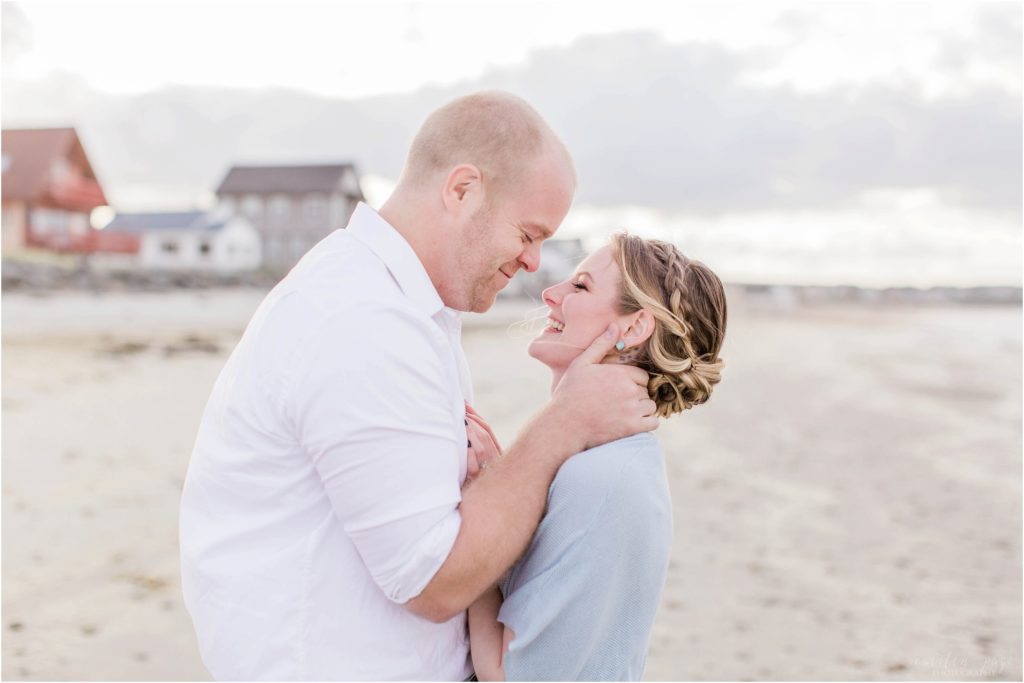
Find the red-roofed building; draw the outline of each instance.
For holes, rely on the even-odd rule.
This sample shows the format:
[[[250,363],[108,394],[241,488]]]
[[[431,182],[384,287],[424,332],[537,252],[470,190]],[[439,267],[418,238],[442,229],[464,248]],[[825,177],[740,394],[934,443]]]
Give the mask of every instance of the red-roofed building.
[[[73,128],[3,130],[0,151],[2,159],[2,247],[6,250],[33,247],[69,252],[114,251],[134,251],[138,249],[138,240],[116,240],[110,244],[99,244],[103,240],[89,223],[92,209],[108,204],[105,195],[76,132]]]

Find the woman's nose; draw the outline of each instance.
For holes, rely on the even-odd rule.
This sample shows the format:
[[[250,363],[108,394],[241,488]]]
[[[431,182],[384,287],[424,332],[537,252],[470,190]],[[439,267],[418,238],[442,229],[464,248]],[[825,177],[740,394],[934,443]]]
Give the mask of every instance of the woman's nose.
[[[542,299],[547,306],[552,307],[557,306],[557,302],[555,299],[555,294],[557,289],[557,285],[554,285],[543,290],[542,295]]]

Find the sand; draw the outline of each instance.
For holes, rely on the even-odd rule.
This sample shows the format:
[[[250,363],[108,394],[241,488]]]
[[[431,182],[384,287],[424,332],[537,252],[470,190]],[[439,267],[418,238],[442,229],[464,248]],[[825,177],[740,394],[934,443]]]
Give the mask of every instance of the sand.
[[[647,679],[1008,680],[1021,679],[1021,351],[1022,311],[1011,307],[934,306],[929,308],[775,304],[732,293],[725,379],[708,404],[663,424],[658,433],[666,452],[676,520],[673,560],[651,642]],[[2,675],[9,680],[207,680],[179,592],[176,507],[196,428],[212,383],[263,293],[230,290],[141,294],[8,294],[3,297],[2,548],[3,552]],[[548,372],[525,355],[526,333],[506,325],[522,315],[522,305],[505,302],[488,316],[466,320],[465,345],[475,377],[478,408],[506,443],[548,393]]]

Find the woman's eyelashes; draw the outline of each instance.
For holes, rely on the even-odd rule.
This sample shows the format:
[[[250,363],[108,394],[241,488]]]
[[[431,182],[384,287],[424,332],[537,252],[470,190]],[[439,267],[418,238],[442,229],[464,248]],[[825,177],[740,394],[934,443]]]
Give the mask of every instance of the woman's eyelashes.
[[[586,291],[587,289],[586,285],[584,284],[582,280],[578,280],[580,281],[573,282],[572,285],[576,290],[582,290]]]

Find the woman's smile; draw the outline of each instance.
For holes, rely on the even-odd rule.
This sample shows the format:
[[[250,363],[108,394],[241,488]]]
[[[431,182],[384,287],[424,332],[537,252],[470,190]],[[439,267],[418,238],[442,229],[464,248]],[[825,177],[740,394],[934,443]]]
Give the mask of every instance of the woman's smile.
[[[545,329],[544,328],[544,333],[549,333],[560,334],[564,329],[564,323],[557,320],[550,316],[547,320],[547,325]]]

